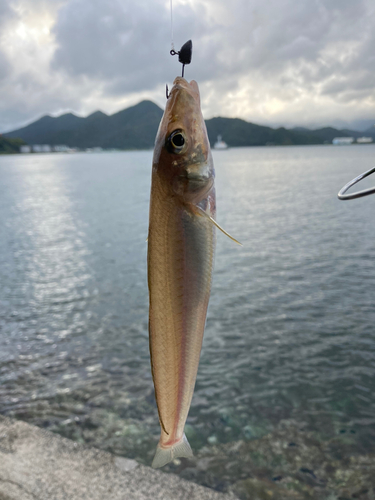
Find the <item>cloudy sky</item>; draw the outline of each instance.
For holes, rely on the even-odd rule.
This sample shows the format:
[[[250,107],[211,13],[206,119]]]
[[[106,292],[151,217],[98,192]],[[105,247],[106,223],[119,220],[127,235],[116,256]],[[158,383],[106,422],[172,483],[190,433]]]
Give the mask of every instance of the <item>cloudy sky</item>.
[[[193,40],[193,62],[186,69],[186,78],[198,80],[201,91],[203,113],[206,118],[217,116],[239,117],[260,124],[291,127],[297,125],[313,127],[328,125],[364,128],[375,122],[375,1],[370,0],[173,0],[174,41],[177,50],[188,38]],[[166,82],[170,85],[181,69],[177,59],[169,55],[171,37],[170,0],[0,0],[0,132],[12,130],[46,114],[57,115],[70,110],[83,117],[98,109],[109,114],[149,98],[164,108]]]

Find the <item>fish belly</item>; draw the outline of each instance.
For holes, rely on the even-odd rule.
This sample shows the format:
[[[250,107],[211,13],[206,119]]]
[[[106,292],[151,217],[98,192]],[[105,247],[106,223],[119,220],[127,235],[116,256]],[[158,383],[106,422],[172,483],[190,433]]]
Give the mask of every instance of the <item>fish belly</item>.
[[[148,245],[148,276],[150,303],[149,318],[149,334],[152,372],[161,428],[161,436],[153,467],[159,467],[176,457],[190,455],[191,451],[184,434],[184,427],[190,406],[197,373],[211,286],[215,244],[215,227],[208,219],[192,213],[172,196],[166,196],[158,187],[157,182],[153,182],[151,193],[150,218]]]

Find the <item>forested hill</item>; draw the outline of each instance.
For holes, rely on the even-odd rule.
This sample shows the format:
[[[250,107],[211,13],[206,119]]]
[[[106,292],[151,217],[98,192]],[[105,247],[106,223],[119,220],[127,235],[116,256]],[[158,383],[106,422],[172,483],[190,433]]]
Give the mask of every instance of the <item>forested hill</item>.
[[[149,149],[153,147],[156,134],[163,112],[157,105],[150,101],[143,101],[138,104],[111,115],[98,111],[84,118],[68,113],[57,117],[45,116],[23,128],[3,134],[3,138],[20,138],[29,144],[66,145],[70,147],[86,148],[99,147],[106,149]],[[329,127],[313,130],[303,128],[287,129],[282,127],[276,129],[251,123],[235,118],[216,117],[206,121],[209,138],[212,146],[220,134],[228,146],[294,145],[331,143],[334,137],[370,135],[375,138],[375,129],[364,133],[355,131],[334,129]]]
[[[65,145],[84,149],[94,147],[128,149],[147,149],[153,146],[158,125],[162,116],[163,112],[157,105],[149,101],[143,101],[137,105],[123,110],[110,116],[98,111],[85,118],[79,117],[71,113],[65,114],[58,117],[45,116],[25,127],[2,135],[5,137],[20,137],[29,144]]]
[[[21,145],[25,144],[25,142],[24,141],[20,139],[6,138],[0,135],[0,154],[19,153],[19,149]]]

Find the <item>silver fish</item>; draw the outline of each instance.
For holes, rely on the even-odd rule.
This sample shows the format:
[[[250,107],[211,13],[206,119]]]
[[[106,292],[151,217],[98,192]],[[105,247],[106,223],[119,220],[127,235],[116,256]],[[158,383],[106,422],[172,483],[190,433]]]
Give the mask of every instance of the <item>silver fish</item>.
[[[215,206],[214,167],[205,124],[201,111],[199,90],[196,81],[187,82],[184,78],[177,77],[174,82],[156,138],[153,160],[148,243],[149,330],[151,365],[161,429],[160,439],[152,465],[156,468],[163,466],[175,458],[192,456],[192,451],[184,433],[184,428],[192,398],[196,379],[211,287],[215,246],[215,226],[219,227],[215,221]]]

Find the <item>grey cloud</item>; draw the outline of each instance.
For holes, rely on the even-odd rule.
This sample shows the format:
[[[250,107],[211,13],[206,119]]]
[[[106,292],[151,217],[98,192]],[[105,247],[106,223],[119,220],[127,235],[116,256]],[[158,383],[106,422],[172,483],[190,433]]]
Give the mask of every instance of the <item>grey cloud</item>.
[[[300,60],[308,61],[316,65],[323,49],[333,42],[352,40],[361,40],[364,26],[368,23],[367,13],[369,2],[361,1],[355,3],[343,2],[297,2],[293,0],[264,2],[257,2],[252,11],[248,7],[249,3],[244,0],[236,4],[236,24],[231,30],[230,50],[226,61],[227,69],[233,71],[241,71],[262,70],[265,76],[276,75]]]
[[[58,45],[52,64],[53,69],[62,70],[73,76],[84,75],[105,83],[106,92],[118,94],[130,91],[141,90],[152,87],[165,80],[170,39],[170,14],[163,1],[124,3],[114,0],[110,0],[105,3],[99,0],[72,0],[60,9],[54,31]],[[194,12],[189,6],[185,4],[183,22],[180,26],[180,35],[190,37],[204,30],[202,23],[197,22]]]
[[[0,101],[0,132],[5,132],[13,130],[33,121],[46,114],[52,114],[70,111],[77,113],[81,106],[82,97],[77,91],[75,87],[62,82],[57,82],[55,86],[47,88],[41,84],[32,80],[26,72],[18,81],[16,91],[11,92],[0,83],[0,94],[8,93],[9,99]]]
[[[4,54],[0,51],[0,81],[6,78],[9,74],[11,70],[11,66],[8,60]]]
[[[3,0],[0,3],[0,29],[5,24],[11,19],[13,19],[17,16],[14,10],[10,5],[10,4]]]
[[[13,130],[24,124],[30,119],[30,114],[24,113],[20,110],[18,110],[0,105],[0,133],[5,133],[9,131]]]
[[[187,79],[196,79],[204,90],[205,108],[210,114],[230,114],[234,108],[240,113],[250,113],[266,95],[265,102],[275,100],[288,105],[277,116],[278,123],[288,123],[293,103],[297,114],[302,109],[297,101],[307,103],[311,97],[315,106],[307,111],[311,117],[326,114],[325,104],[330,102],[336,113],[339,106],[358,102],[358,109],[365,109],[367,102],[374,102],[375,32],[375,18],[373,0],[312,0],[307,2],[298,0],[230,0],[197,0],[189,2],[174,2],[174,27],[176,50],[190,37],[194,45],[192,65],[186,69]],[[97,102],[109,103],[113,110],[116,102],[123,102],[131,94],[153,92],[166,82],[171,83],[181,69],[177,59],[170,56],[170,21],[169,2],[162,0],[48,0],[0,0],[0,31],[15,14],[10,2],[17,2],[26,12],[50,10],[55,19],[53,30],[56,46],[48,73],[39,78],[29,73],[20,74],[11,83],[9,78],[10,66],[0,49],[0,90],[13,96],[13,109],[25,107],[25,116],[35,116],[39,108],[41,114],[67,108],[79,110],[96,106]],[[274,118],[267,118],[267,105],[259,114],[271,125]],[[243,114],[240,116],[255,121],[259,118]],[[27,57],[31,60],[35,55],[31,50]],[[251,96],[243,92],[247,87]],[[1,82],[9,82],[5,88]]]
[[[363,97],[364,81],[373,81],[374,56],[370,46],[374,47],[374,43],[368,42],[365,35],[370,26],[374,29],[374,19],[369,23],[369,2],[359,2],[354,4],[346,2],[329,4],[329,7],[320,5],[316,11],[311,10],[311,5],[316,6],[312,1],[309,8],[305,2],[299,2],[299,11],[288,19],[288,26],[283,34],[280,26],[274,27],[273,32],[264,38],[262,48],[268,52],[263,61],[260,56],[254,58],[249,52],[249,61],[266,77],[272,77],[280,84],[285,81],[310,90],[315,87],[316,93],[329,94],[335,99],[335,93],[345,92],[350,88],[346,95],[348,100],[352,100],[357,91],[357,98]],[[325,52],[330,46],[333,51],[332,56],[328,56]],[[371,94],[371,85],[367,88]],[[348,44],[352,46],[350,53]],[[341,94],[340,100],[344,99]]]
[[[8,22],[16,18],[16,14],[9,4],[4,1],[0,1],[0,81],[6,78],[9,74],[11,70],[11,66],[9,62],[2,49],[1,44],[2,33],[4,28]]]

